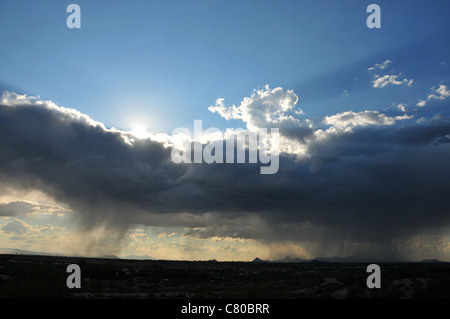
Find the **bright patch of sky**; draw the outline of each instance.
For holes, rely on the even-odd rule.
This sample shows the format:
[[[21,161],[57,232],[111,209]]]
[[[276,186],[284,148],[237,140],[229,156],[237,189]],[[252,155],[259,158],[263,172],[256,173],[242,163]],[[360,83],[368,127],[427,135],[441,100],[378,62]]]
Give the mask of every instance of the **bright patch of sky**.
[[[65,24],[67,3],[59,1],[2,1],[0,5],[0,33],[3,43],[0,53],[0,84],[2,88],[19,93],[27,93],[51,100],[60,105],[74,108],[107,125],[129,130],[137,125],[151,131],[171,132],[175,127],[189,127],[195,119],[201,119],[209,126],[224,128],[233,124],[206,110],[219,98],[224,98],[227,104],[235,104],[256,89],[269,85],[294,90],[299,96],[299,105],[309,117],[328,115],[346,110],[383,109],[394,103],[415,104],[433,86],[449,82],[449,43],[446,39],[450,25],[447,15],[450,4],[440,1],[377,1],[381,8],[382,29],[369,29],[366,25],[366,3],[359,1],[211,1],[97,1],[76,1],[81,8],[82,29],[68,29]],[[390,76],[391,81],[415,80],[409,85],[387,85],[382,92],[371,87],[376,76]],[[383,70],[367,70],[389,61]]]

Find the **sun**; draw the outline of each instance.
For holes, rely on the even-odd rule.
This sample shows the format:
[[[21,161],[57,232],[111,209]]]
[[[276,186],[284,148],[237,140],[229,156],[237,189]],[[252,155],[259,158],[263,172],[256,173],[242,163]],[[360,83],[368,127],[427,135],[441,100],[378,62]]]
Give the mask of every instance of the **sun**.
[[[130,132],[130,134],[139,139],[145,139],[150,137],[150,134],[144,127],[140,126],[134,126]]]

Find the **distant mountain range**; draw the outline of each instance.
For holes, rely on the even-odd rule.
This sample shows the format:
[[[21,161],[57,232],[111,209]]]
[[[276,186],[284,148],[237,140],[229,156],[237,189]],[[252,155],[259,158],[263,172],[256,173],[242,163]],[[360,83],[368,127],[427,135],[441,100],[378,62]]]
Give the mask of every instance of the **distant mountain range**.
[[[306,259],[286,257],[275,260],[264,260],[257,257],[251,263],[372,263],[395,262],[403,262],[401,261],[394,261],[378,260],[357,256],[349,256],[347,257],[318,257],[311,259]],[[34,255],[47,256],[66,256],[58,253],[40,252],[10,248],[0,248],[0,254]],[[102,255],[98,256],[92,256],[91,258],[119,259],[150,260],[158,260],[148,255],[128,255],[119,257],[115,255]],[[422,263],[446,263],[445,261],[441,261],[437,259],[425,259],[417,262]],[[218,262],[215,260],[208,260],[211,262]]]
[[[251,262],[256,263],[323,263],[327,263],[325,262],[332,263],[354,263],[383,262],[379,260],[376,260],[354,256],[347,257],[317,257],[313,259],[305,259],[297,258],[285,257],[281,259],[270,261],[272,260],[263,260],[257,257]]]
[[[347,257],[317,257],[313,259],[305,259],[297,258],[285,257],[281,259],[270,261],[272,260],[263,260],[257,257],[251,263],[372,263],[395,262],[403,262],[401,261],[390,261],[373,259],[364,257],[356,256],[349,256]],[[437,259],[426,259],[417,262],[422,263],[445,263],[445,261],[441,261]]]
[[[0,248],[0,254],[9,254],[28,255],[32,255],[51,256],[63,256],[62,254],[45,252],[39,252],[26,250],[10,248]]]
[[[10,248],[0,248],[0,254],[7,254],[28,255],[50,256],[66,256],[64,255],[59,253],[39,252],[27,250],[18,249]],[[141,256],[137,255],[131,255],[119,257],[115,255],[98,255],[100,256],[94,256],[93,258],[117,259],[126,259],[147,260],[154,260],[154,258],[150,256],[146,255]]]
[[[118,257],[118,258],[123,259],[127,259],[144,260],[154,260],[156,259],[148,255],[128,255],[126,256]]]

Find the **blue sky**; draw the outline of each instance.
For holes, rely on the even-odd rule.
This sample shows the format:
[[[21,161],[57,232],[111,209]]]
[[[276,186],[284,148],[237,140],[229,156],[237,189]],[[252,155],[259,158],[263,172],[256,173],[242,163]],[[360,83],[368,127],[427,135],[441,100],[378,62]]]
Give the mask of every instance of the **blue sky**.
[[[449,177],[450,145],[450,41],[450,1],[372,1],[381,7],[381,29],[369,29],[366,24],[368,1],[233,0],[137,1],[72,1],[81,7],[81,29],[69,29],[66,25],[68,1],[0,1],[0,190],[0,241],[10,248],[69,253],[79,239],[79,254],[150,255],[157,258],[243,260],[291,257],[346,256],[357,253],[412,260],[436,257],[450,261]],[[195,120],[203,120],[203,128],[243,128],[249,131],[272,127],[280,128],[280,164],[278,173],[262,177],[252,165],[179,165],[170,160],[167,143],[170,139],[135,138],[127,132],[139,127],[151,132],[170,132],[179,127],[192,128]],[[89,250],[93,241],[99,247],[95,252]]]
[[[369,29],[366,25],[368,1],[184,1],[77,1],[82,13],[82,29],[68,29],[65,24],[68,1],[3,1],[0,5],[0,34],[3,43],[0,55],[0,82],[5,89],[35,95],[78,110],[107,125],[127,130],[138,121],[149,130],[170,132],[174,127],[191,127],[194,119],[202,119],[207,125],[222,128],[230,125],[206,110],[218,98],[225,98],[226,105],[237,104],[254,90],[267,84],[294,90],[299,96],[299,105],[309,117],[322,116],[344,110],[383,109],[394,103],[412,103],[427,94],[432,86],[449,82],[449,59],[450,47],[447,36],[450,25],[447,15],[450,4],[444,1],[377,1],[381,8],[382,29]],[[394,71],[414,80],[414,88],[388,87],[382,94],[371,86],[368,68],[387,59],[392,60]],[[349,96],[342,95],[346,89]]]

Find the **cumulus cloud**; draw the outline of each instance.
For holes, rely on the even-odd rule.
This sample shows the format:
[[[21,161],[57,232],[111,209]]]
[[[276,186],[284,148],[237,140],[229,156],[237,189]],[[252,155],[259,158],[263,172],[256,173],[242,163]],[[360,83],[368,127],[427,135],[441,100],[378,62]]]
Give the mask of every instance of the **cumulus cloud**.
[[[313,123],[308,119],[302,119],[298,117],[304,113],[297,105],[299,98],[293,90],[285,90],[280,87],[272,89],[267,85],[263,88],[258,90],[254,90],[250,96],[244,98],[239,106],[234,105],[226,107],[223,98],[217,99],[215,105],[207,109],[213,113],[217,113],[227,120],[234,119],[242,120],[246,125],[247,130],[253,132],[257,132],[261,129],[268,129],[275,128],[279,129],[280,136],[279,145],[280,151],[302,157],[305,156],[305,140],[313,134]]]
[[[211,112],[216,113],[228,120],[231,119],[239,119],[246,123],[247,128],[251,130],[258,130],[258,128],[287,127],[297,127],[302,125],[301,121],[288,113],[303,114],[302,110],[296,107],[298,101],[298,97],[293,90],[284,90],[280,87],[272,89],[266,85],[263,89],[255,90],[250,97],[245,97],[239,106],[233,105],[229,107],[225,106],[223,98],[217,99],[216,104],[208,108]]]
[[[299,98],[292,90],[266,87],[254,92],[237,106],[226,106],[222,98],[208,109],[226,118],[242,120],[248,130],[278,127],[283,138],[283,150],[280,156],[280,169],[276,175],[260,175],[259,168],[248,164],[173,164],[170,144],[150,139],[135,139],[127,132],[108,128],[77,111],[57,106],[52,102],[9,93],[2,97],[0,108],[0,186],[26,190],[38,189],[68,206],[79,219],[81,230],[97,230],[84,238],[94,246],[102,242],[100,235],[112,237],[111,246],[116,246],[130,225],[173,226],[186,227],[188,237],[249,239],[272,245],[287,242],[310,248],[310,255],[355,253],[371,246],[371,251],[395,253],[394,243],[401,238],[408,238],[424,228],[433,229],[450,224],[447,198],[450,154],[449,143],[443,142],[450,133],[450,119],[444,115],[427,118],[424,122],[402,121],[410,117],[394,117],[375,111],[347,112],[326,116],[319,123],[304,119],[297,105]],[[17,204],[1,207],[2,215],[15,216],[21,206],[24,212],[33,212],[32,205]],[[5,229],[9,231],[27,229],[25,224],[15,221]]]

